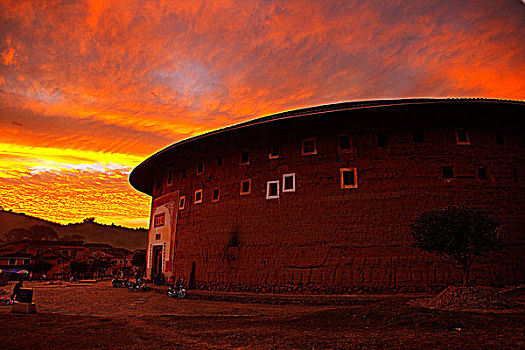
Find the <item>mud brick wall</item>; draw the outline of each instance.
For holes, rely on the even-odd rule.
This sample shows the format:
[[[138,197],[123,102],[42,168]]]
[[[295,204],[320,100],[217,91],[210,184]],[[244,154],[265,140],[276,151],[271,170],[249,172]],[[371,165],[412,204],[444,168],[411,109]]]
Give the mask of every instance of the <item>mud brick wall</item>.
[[[173,154],[173,159],[186,159],[173,170],[173,184],[155,192],[154,198],[175,191],[186,198],[185,208],[179,211],[175,230],[178,238],[173,258],[173,275],[190,279],[197,288],[211,289],[265,291],[384,292],[427,290],[461,282],[460,273],[435,256],[413,248],[409,225],[417,216],[430,209],[463,204],[484,207],[495,212],[504,224],[506,245],[503,250],[478,260],[471,273],[472,283],[492,285],[525,283],[524,238],[523,230],[525,221],[523,130],[518,116],[499,109],[482,106],[445,107],[392,108],[380,110],[343,111],[326,115],[274,122],[213,137]],[[295,173],[296,192],[280,193],[280,199],[266,199],[267,181],[279,180],[282,191],[283,174]],[[357,189],[341,189],[340,168],[357,168]],[[316,137],[317,155],[301,156],[301,139]],[[457,145],[455,129],[468,130],[470,145]],[[340,135],[351,136],[352,152],[342,152],[339,148]],[[251,179],[251,194],[239,194],[242,179]],[[442,179],[443,166],[453,166],[454,180]],[[165,183],[170,162],[158,170],[157,178]],[[388,147],[378,146],[378,132],[388,133]],[[250,165],[239,165],[242,150],[250,153]],[[268,159],[271,145],[279,146],[279,159]],[[203,188],[203,203],[194,204],[194,191]],[[412,133],[417,130],[423,131],[424,142],[415,142]],[[212,194],[214,188],[220,188],[220,199],[213,203]],[[480,166],[486,168],[488,179],[477,177]],[[204,162],[204,173],[197,176],[196,169],[199,162]]]

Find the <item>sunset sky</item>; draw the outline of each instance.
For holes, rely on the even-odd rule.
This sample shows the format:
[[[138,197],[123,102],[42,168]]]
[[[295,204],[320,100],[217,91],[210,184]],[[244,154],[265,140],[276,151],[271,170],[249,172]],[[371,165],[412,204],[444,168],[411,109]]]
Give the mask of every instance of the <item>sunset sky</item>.
[[[176,141],[208,131],[275,112],[326,103],[384,98],[431,97],[481,97],[525,100],[525,5],[520,0],[494,1],[421,0],[345,1],[294,0],[224,1],[48,1],[0,0],[0,206],[60,223],[78,222],[87,217],[95,217],[97,222],[148,227],[150,198],[132,189],[127,180],[131,169],[151,154]]]

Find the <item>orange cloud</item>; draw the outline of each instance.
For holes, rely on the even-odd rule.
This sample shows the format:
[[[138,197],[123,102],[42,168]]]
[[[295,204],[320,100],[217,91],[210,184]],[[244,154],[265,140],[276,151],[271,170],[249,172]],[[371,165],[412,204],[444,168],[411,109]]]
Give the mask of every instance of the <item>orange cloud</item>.
[[[525,6],[517,1],[438,2],[430,0],[400,0],[395,2],[294,0],[242,1],[124,1],[50,2],[28,1],[0,2],[0,142],[4,147],[0,156],[0,187],[3,201],[31,213],[67,216],[65,204],[46,212],[44,203],[61,200],[56,196],[66,194],[72,198],[85,198],[84,188],[102,194],[101,183],[118,193],[127,187],[126,198],[133,192],[122,172],[118,182],[101,182],[99,177],[106,179],[107,169],[96,161],[97,155],[103,155],[100,163],[129,169],[141,159],[175,141],[259,116],[299,107],[342,101],[383,98],[424,97],[475,97],[525,99],[525,28],[522,14]],[[120,210],[133,210],[134,204],[103,197],[102,206],[114,216]],[[53,186],[71,181],[66,193]],[[140,197],[141,204],[147,207],[149,199]],[[42,188],[38,197],[34,188]]]

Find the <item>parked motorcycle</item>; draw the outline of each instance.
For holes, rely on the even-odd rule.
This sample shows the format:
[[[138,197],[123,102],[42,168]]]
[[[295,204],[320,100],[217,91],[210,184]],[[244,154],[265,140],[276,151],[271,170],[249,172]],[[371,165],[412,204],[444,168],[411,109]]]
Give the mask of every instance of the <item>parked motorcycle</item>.
[[[116,278],[112,280],[112,286],[115,288],[126,288],[128,285],[128,280],[122,279],[118,279]]]
[[[183,281],[179,280],[174,287],[171,283],[168,286],[167,295],[172,298],[177,297],[181,299],[185,298],[187,295],[186,291],[184,287]]]
[[[137,283],[133,282],[128,282],[128,288],[129,292],[132,292],[136,290],[146,291],[150,290],[150,289],[141,278],[137,281]]]

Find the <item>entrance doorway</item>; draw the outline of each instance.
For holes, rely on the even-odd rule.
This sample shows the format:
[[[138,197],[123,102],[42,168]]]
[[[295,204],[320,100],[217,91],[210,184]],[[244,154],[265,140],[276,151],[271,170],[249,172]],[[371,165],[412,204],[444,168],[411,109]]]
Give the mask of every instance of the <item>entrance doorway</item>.
[[[160,245],[156,245],[158,246],[153,246],[152,263],[153,261],[152,267],[153,265],[151,278],[154,279],[162,273],[162,246]]]

